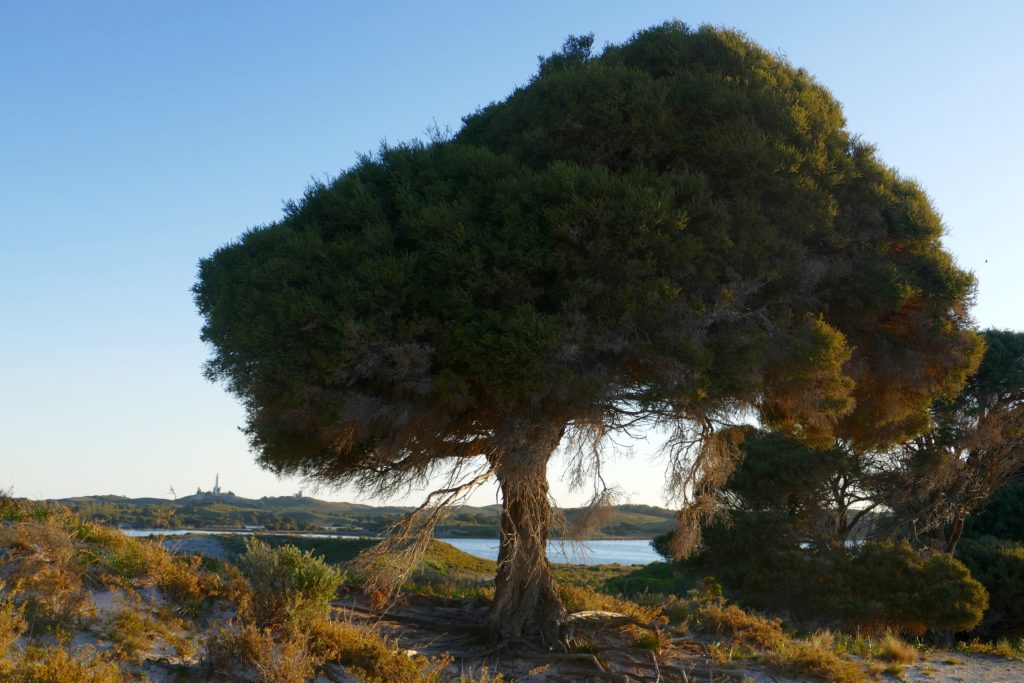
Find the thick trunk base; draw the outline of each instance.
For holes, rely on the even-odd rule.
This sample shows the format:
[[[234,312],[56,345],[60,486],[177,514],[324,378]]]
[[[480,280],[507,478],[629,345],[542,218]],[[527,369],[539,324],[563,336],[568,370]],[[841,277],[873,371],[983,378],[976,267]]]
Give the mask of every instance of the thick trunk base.
[[[556,590],[545,548],[550,535],[552,512],[548,497],[547,462],[558,441],[550,439],[539,439],[494,461],[496,475],[502,491],[501,536],[494,598],[487,617],[487,625],[494,636],[501,640],[519,639],[536,640],[549,647],[558,645],[562,641],[561,626],[566,614]]]

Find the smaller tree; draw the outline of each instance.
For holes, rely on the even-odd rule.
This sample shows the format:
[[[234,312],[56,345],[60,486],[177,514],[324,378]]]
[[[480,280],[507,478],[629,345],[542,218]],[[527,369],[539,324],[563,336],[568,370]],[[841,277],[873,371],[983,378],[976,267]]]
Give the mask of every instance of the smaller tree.
[[[869,482],[874,475],[872,459],[858,454],[840,444],[824,449],[812,448],[783,433],[758,431],[750,429],[741,446],[743,459],[720,493],[724,508],[734,516],[755,514],[776,516],[790,528],[789,533],[796,543],[820,549],[843,547],[854,531],[878,505],[868,495]]]
[[[876,499],[893,511],[887,532],[890,537],[907,539],[916,546],[952,553],[961,537],[968,517],[983,506],[992,495],[1019,474],[1024,466],[1024,333],[988,329],[984,334],[987,349],[977,373],[970,377],[963,391],[954,400],[937,402],[932,409],[933,429],[889,453],[888,474],[878,481]]]

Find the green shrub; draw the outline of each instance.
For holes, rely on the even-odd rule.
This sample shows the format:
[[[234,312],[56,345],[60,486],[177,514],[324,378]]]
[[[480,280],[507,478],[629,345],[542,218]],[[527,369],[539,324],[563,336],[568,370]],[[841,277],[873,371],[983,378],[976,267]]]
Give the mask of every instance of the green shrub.
[[[696,586],[696,581],[693,576],[685,572],[680,565],[661,562],[654,562],[626,574],[608,579],[603,583],[603,591],[629,596],[634,596],[644,594],[674,595],[678,596],[685,595]]]
[[[1024,636],[1024,544],[988,537],[965,539],[958,545],[957,556],[969,569],[971,574],[983,584],[989,593],[989,610],[978,630],[980,634],[990,638],[1010,636]]]
[[[906,543],[894,544],[868,543],[852,559],[841,594],[843,598],[841,610],[849,620],[862,627],[921,634],[930,629],[968,630],[979,624],[988,605],[988,595],[981,583],[974,579],[965,565],[951,556],[940,554],[926,556],[916,552]]]
[[[653,549],[664,558],[666,562],[671,562],[675,559],[671,547],[676,532],[670,531],[656,536],[650,542]]]
[[[962,563],[947,555],[917,553],[907,544],[869,543],[855,550],[817,551],[801,549],[795,539],[787,537],[785,519],[772,513],[741,513],[734,518],[734,528],[712,527],[705,533],[709,549],[696,559],[681,566],[690,573],[709,572],[721,580],[729,596],[742,604],[771,611],[785,612],[799,618],[836,623],[880,633],[888,631],[920,634],[929,629],[969,630],[979,623],[988,604],[987,592]]]
[[[697,576],[711,574],[720,580],[730,598],[742,604],[766,610],[790,612],[799,616],[814,617],[822,611],[817,598],[831,596],[835,589],[838,575],[843,571],[847,558],[844,553],[824,554],[803,549],[787,514],[779,511],[739,511],[732,514],[731,524],[714,524],[705,531],[704,537],[707,548],[700,556],[681,565],[684,571]]]
[[[257,539],[247,542],[247,552],[239,558],[239,566],[252,587],[251,608],[253,621],[260,626],[273,626],[283,624],[296,626],[327,617],[330,612],[330,602],[335,596],[344,578],[340,572],[308,552],[304,553],[293,546],[271,548]]]

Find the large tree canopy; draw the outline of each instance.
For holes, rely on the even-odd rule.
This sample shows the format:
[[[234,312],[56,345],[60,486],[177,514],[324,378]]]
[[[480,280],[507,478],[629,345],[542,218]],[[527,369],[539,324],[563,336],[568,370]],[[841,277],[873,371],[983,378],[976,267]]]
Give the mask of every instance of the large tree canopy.
[[[566,433],[596,443],[610,429],[657,423],[677,429],[671,447],[683,450],[737,415],[752,414],[810,444],[840,437],[867,447],[910,436],[925,428],[934,396],[954,395],[976,363],[981,343],[969,329],[966,308],[974,284],[941,247],[941,220],[920,188],[881,163],[871,148],[850,135],[836,100],[807,74],[734,32],[667,23],[593,56],[590,37],[572,38],[512,95],[467,117],[455,138],[382,149],[329,183],[314,185],[277,223],[252,230],[202,261],[195,296],[214,353],[207,370],[246,403],[248,435],[261,464],[275,471],[384,490],[436,469],[483,455],[501,484],[504,501],[501,557],[493,624],[504,636],[549,629],[561,613],[542,560],[548,511],[545,464]]]

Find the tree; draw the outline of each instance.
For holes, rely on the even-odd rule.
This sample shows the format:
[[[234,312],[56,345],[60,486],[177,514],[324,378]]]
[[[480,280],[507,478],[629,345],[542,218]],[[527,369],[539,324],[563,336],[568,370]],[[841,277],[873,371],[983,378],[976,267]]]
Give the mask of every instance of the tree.
[[[194,295],[213,354],[206,372],[240,397],[247,411],[247,434],[259,462],[269,469],[333,484],[351,481],[375,493],[390,492],[439,472],[449,473],[452,484],[430,497],[422,515],[428,526],[470,487],[494,476],[502,493],[499,566],[489,624],[500,637],[537,636],[554,642],[563,613],[544,552],[552,521],[545,466],[559,444],[571,452],[575,482],[592,481],[601,500],[600,447],[610,432],[661,426],[673,430],[667,448],[670,488],[697,496],[695,519],[714,512],[699,494],[727,476],[736,453],[736,430],[726,428],[752,414],[810,444],[841,436],[861,444],[887,443],[923,430],[935,395],[956,395],[981,348],[965,316],[974,281],[941,248],[942,223],[921,189],[878,161],[872,149],[847,133],[839,103],[811,77],[734,32],[666,23],[593,55],[591,37],[569,39],[561,52],[543,60],[535,78],[506,99],[468,116],[455,138],[383,148],[331,182],[315,184],[273,224],[252,230],[202,261]]]
[[[775,518],[785,529],[783,533],[792,549],[808,548],[823,552],[843,549],[853,533],[879,505],[869,496],[877,473],[873,458],[855,453],[839,444],[827,449],[812,448],[782,433],[749,429],[741,446],[742,458],[733,473],[717,493],[733,522],[738,516]],[[780,539],[764,538],[763,542],[778,544]]]
[[[962,392],[953,399],[937,401],[932,408],[933,428],[892,451],[889,477],[882,481],[878,499],[893,511],[889,534],[908,539],[914,545],[953,553],[963,533],[968,517],[980,509],[999,490],[1024,472],[1024,333],[1001,330],[986,330],[983,335],[987,347],[978,371],[969,378]]]

